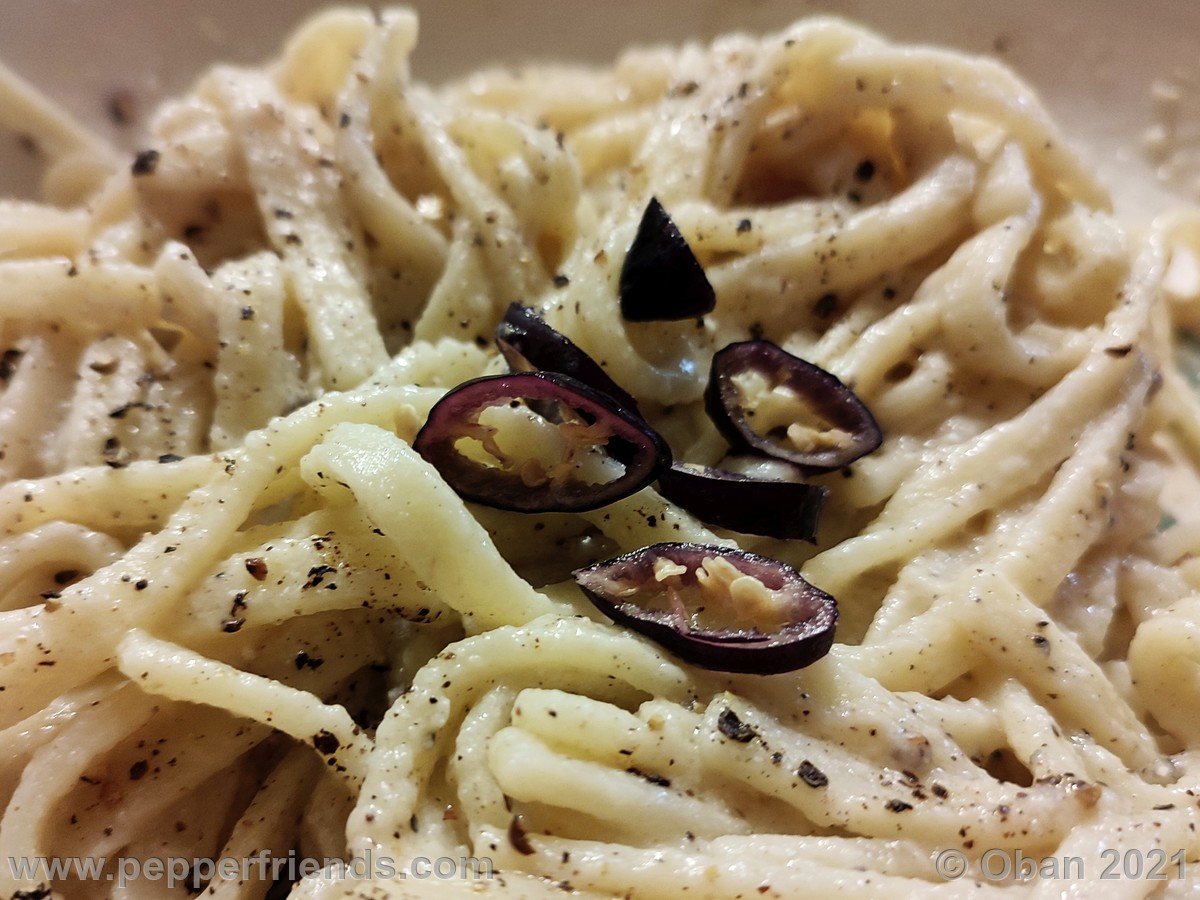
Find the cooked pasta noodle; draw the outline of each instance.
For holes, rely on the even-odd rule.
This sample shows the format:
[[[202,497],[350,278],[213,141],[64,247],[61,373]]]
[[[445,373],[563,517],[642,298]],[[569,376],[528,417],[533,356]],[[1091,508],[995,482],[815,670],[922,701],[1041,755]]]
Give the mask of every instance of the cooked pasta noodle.
[[[1125,229],[1028,88],[995,62],[892,43],[836,19],[808,19],[774,36],[629,52],[607,71],[554,67],[484,73],[435,89],[412,79],[413,14],[335,10],[307,22],[264,69],[216,68],[156,115],[137,159],[127,160],[3,72],[0,117],[30,135],[45,156],[45,203],[0,203],[0,858],[150,858],[279,855],[490,858],[496,878],[452,884],[322,873],[295,884],[295,897],[506,896],[890,896],[1060,891],[1051,880],[987,877],[987,849],[1087,860],[1084,890],[1127,897],[1200,891],[1200,809],[1200,403],[1177,361],[1176,328],[1200,320],[1183,268],[1200,250],[1200,217],[1179,212],[1140,232]],[[841,470],[812,477],[830,491],[817,545],[715,530],[648,488],[593,512],[522,515],[467,504],[410,445],[435,402],[464,379],[505,371],[490,336],[509,302],[533,305],[629,390],[681,459],[715,465],[726,447],[702,410],[708,360],[728,342],[763,336],[851,383],[882,425],[883,448]],[[569,580],[576,566],[666,540],[730,545],[785,561],[839,601],[835,648],[811,667],[781,676],[728,675],[696,668],[598,614]],[[716,310],[699,321],[625,323],[616,298],[622,262],[651,195],[669,209],[716,288]],[[69,877],[52,885],[0,868],[0,897],[166,896],[165,887]],[[1163,850],[1173,861],[1169,881],[1100,882],[1103,849]],[[272,879],[215,877],[205,896],[263,898]],[[968,877],[949,881],[935,859],[944,850],[962,851]],[[735,740],[721,724],[730,713],[749,730]]]

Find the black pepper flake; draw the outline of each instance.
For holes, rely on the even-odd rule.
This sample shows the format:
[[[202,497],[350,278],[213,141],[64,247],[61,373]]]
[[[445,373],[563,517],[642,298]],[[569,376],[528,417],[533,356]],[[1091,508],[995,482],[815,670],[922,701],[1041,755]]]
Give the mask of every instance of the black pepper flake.
[[[553,279],[554,286],[558,288],[564,288],[570,284],[569,278],[563,274],[556,274]]]
[[[123,454],[121,447],[120,442],[116,437],[110,436],[104,443],[102,452],[104,457],[105,464],[116,469],[123,468],[128,465],[128,454]]]
[[[149,583],[146,579],[140,579],[134,584],[135,590],[140,591],[145,590]]]
[[[133,401],[124,404],[112,410],[108,414],[110,418],[117,419],[124,419],[130,411],[137,409],[150,410],[151,408],[149,404],[139,401]]]
[[[862,182],[868,181],[875,175],[876,169],[875,165],[871,159],[863,159],[857,166],[854,172],[854,177],[857,181]]]
[[[940,799],[944,799],[948,798],[949,794],[948,790],[942,785],[934,782],[930,789],[934,796]]]
[[[808,760],[803,760],[800,764],[797,770],[797,776],[807,785],[814,788],[822,788],[828,786],[828,777],[818,768]]]
[[[719,731],[731,740],[741,743],[747,743],[757,736],[757,732],[750,726],[742,722],[732,710],[726,708],[719,714],[717,724]]]
[[[53,579],[57,585],[64,585],[74,580],[79,574],[77,570],[71,569],[64,569],[54,574]]]
[[[108,118],[115,126],[124,127],[132,123],[136,115],[136,107],[134,95],[129,90],[122,89],[112,92],[107,101],[105,107]]]
[[[837,310],[838,296],[834,293],[826,293],[819,298],[814,304],[812,308],[814,313],[818,318],[825,319],[831,316]]]
[[[159,151],[154,149],[149,149],[141,151],[137,154],[131,167],[131,174],[136,177],[145,176],[153,174],[156,169],[160,159],[161,155]]]
[[[240,319],[244,321],[253,319],[255,314],[253,307],[245,306],[240,309]]]
[[[511,845],[520,853],[524,855],[532,855],[536,852],[528,840],[521,815],[517,815],[512,818],[508,830],[508,838]]]
[[[641,778],[651,784],[663,787],[670,787],[671,783],[670,779],[664,777],[653,773],[646,772],[636,767],[629,767],[626,771]]]
[[[289,220],[294,218],[294,215],[291,211],[284,208],[276,208],[273,212],[276,219],[285,220]]]
[[[183,457],[179,455],[170,453],[160,455],[157,459],[158,463],[165,464],[182,461]]]
[[[339,127],[344,128],[348,127],[351,123],[351,119],[348,113],[342,112],[339,118]]]
[[[301,650],[297,654],[294,661],[295,666],[298,671],[307,668],[315,670],[322,666],[324,662],[323,657],[311,656],[305,651]]]
[[[1124,344],[1126,345],[1107,347],[1103,350],[1106,354],[1115,358],[1122,358],[1127,355],[1132,351],[1133,347],[1131,344]]]
[[[893,799],[886,804],[886,808],[891,812],[896,813],[901,813],[912,809],[913,808],[912,804],[899,800]]]
[[[129,770],[129,776],[130,780],[135,781],[140,780],[147,772],[149,768],[148,760],[139,760],[132,764]]]
[[[308,581],[302,587],[302,589],[316,587],[321,584],[324,579],[325,575],[335,572],[335,568],[329,565],[321,564],[311,568],[308,573]]]
[[[245,567],[248,573],[256,580],[261,582],[267,577],[268,571],[267,563],[260,557],[253,557],[245,559]]]
[[[326,730],[322,730],[312,737],[312,744],[318,751],[327,756],[336,752],[340,746],[340,742],[336,736]]]
[[[245,622],[244,617],[231,617],[222,622],[222,628],[223,632],[231,634],[239,631]]]
[[[6,382],[11,379],[16,370],[17,364],[24,355],[24,351],[14,348],[9,348],[4,351],[0,358],[0,382]]]
[[[742,218],[739,222],[736,228],[736,234],[743,234],[749,232],[752,228],[752,221],[748,218]]]

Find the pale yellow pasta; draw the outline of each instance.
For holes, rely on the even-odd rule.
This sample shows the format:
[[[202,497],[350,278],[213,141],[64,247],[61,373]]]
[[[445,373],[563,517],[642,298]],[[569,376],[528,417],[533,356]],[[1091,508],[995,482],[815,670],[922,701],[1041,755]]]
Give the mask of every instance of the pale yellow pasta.
[[[535,66],[428,87],[409,70],[419,24],[410,11],[334,10],[312,19],[263,68],[218,67],[156,114],[134,159],[125,158],[0,69],[0,119],[36,141],[47,161],[43,202],[0,201],[0,897],[162,897],[165,886],[67,877],[52,885],[2,866],[14,857],[247,858],[258,855],[391,861],[398,873],[420,858],[487,860],[487,876],[459,871],[451,883],[331,869],[282,886],[261,875],[212,878],[205,897],[408,897],[1191,896],[1200,864],[1200,404],[1178,328],[1200,326],[1200,217],[1185,210],[1140,231],[1125,228],[1026,86],[995,62],[891,43],[837,19],[804,20],[778,34],[629,52],[609,70]],[[411,445],[434,403],[462,381],[507,370],[489,339],[512,301],[533,306],[627,388],[679,459],[712,466],[729,451],[702,408],[711,354],[733,341],[764,337],[842,377],[875,413],[886,439],[879,450],[838,471],[808,476],[829,491],[816,545],[715,529],[649,487],[593,511],[526,515],[468,504]],[[833,651],[804,670],[772,677],[698,669],[601,615],[573,585],[577,566],[667,540],[715,544],[777,557],[838,599],[841,619]],[[697,321],[628,323],[617,300],[622,263],[650,197],[667,206],[716,289],[716,310]],[[987,851],[1080,861],[1080,883],[993,876]],[[1157,851],[1174,861],[1163,881],[1101,878],[1108,855]],[[497,425],[534,446],[549,428],[507,409]]]

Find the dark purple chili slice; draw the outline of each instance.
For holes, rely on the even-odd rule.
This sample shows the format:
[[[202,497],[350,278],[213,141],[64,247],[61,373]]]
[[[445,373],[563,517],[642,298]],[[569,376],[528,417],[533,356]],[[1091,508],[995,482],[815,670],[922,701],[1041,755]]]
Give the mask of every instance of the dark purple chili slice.
[[[622,267],[619,286],[621,312],[626,321],[639,322],[695,318],[711,312],[716,304],[715,293],[694,253],[671,218],[656,198],[652,198],[646,208]]]
[[[704,402],[710,418],[735,449],[754,451],[791,462],[809,471],[822,471],[844,466],[879,447],[883,436],[873,415],[853,391],[832,374],[783,350],[767,340],[732,343],[714,356]]]
[[[575,571],[575,582],[605,615],[653,640],[685,661],[710,670],[766,675],[790,671],[811,665],[830,651],[838,616],[835,598],[807,583],[793,568],[774,559],[727,547],[684,543],[660,543]]]
[[[608,396],[628,410],[637,410],[637,404],[633,397],[618,385],[597,362],[569,339],[545,322],[534,310],[519,303],[511,303],[495,332],[497,344],[513,372],[540,370],[567,375]]]
[[[804,482],[755,478],[722,469],[677,462],[659,472],[659,489],[664,497],[695,515],[703,522],[743,533],[814,542],[822,505],[828,493],[825,487]]]
[[[523,373],[480,378],[461,384],[436,403],[412,445],[464,499],[500,509],[523,512],[574,512],[600,507],[635,492],[653,480],[659,468],[670,464],[670,451],[660,437],[641,419],[620,409],[610,398],[567,376],[551,373]],[[554,405],[561,413],[550,420],[563,438],[563,446],[543,458],[528,456],[520,458],[503,446],[499,428],[480,419],[491,408],[523,405],[532,416],[540,406]],[[622,469],[608,480],[593,481],[584,475],[585,468],[593,474],[610,475],[614,461]]]

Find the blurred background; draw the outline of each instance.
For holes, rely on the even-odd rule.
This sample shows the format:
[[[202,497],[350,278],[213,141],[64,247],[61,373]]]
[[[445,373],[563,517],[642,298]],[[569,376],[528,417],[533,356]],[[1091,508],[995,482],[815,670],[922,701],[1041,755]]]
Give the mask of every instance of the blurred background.
[[[1038,88],[1056,119],[1114,191],[1122,211],[1142,219],[1177,199],[1200,200],[1200,23],[1200,3],[1189,0],[805,0],[413,0],[423,25],[414,67],[418,77],[435,82],[489,64],[511,64],[532,59],[607,63],[625,46],[706,38],[727,30],[768,31],[803,16],[827,11],[853,18],[897,40],[943,44],[1004,59]],[[0,0],[0,60],[123,146],[135,147],[145,118],[160,98],[182,91],[214,60],[253,64],[272,55],[286,33],[308,13],[327,4],[311,0]],[[29,159],[21,159],[14,135],[0,142],[0,191],[32,183]],[[1165,182],[1154,174],[1165,158],[1164,149],[1148,154],[1144,147],[1147,130],[1157,127],[1177,156]]]

